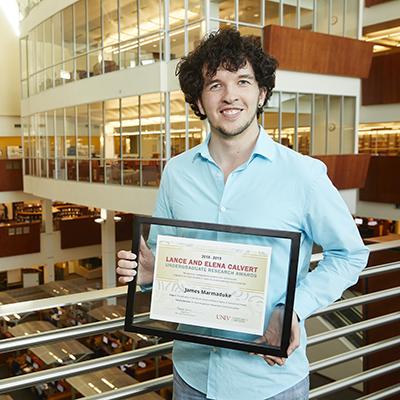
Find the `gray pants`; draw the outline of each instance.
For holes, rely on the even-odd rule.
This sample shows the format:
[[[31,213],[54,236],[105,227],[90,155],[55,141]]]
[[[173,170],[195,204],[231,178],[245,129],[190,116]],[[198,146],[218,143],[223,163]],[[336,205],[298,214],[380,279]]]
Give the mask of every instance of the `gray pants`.
[[[196,390],[186,383],[179,375],[174,368],[173,391],[173,400],[208,400],[205,394]],[[309,397],[309,375],[301,381],[287,390],[265,400],[307,400]]]

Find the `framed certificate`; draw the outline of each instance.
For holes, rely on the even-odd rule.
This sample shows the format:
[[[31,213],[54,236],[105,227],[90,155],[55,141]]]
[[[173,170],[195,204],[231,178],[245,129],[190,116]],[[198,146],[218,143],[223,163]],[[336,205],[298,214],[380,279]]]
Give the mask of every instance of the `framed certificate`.
[[[300,240],[300,233],[293,232],[157,218],[145,216],[135,216],[133,223],[132,252],[143,258],[153,259],[149,249],[145,255],[139,252],[141,236],[148,236],[147,243],[155,258],[151,268],[140,269],[128,289],[125,324],[125,330],[142,334],[256,353],[286,357],[290,338]],[[280,336],[267,343],[262,339],[272,313],[275,308],[277,295],[284,306],[279,308],[281,320]],[[134,318],[139,311],[138,303],[142,303],[139,312],[143,312],[143,301],[138,299],[141,291],[150,292],[148,303],[149,318]],[[271,270],[274,248],[282,263],[284,272]],[[283,276],[278,287],[276,276]]]

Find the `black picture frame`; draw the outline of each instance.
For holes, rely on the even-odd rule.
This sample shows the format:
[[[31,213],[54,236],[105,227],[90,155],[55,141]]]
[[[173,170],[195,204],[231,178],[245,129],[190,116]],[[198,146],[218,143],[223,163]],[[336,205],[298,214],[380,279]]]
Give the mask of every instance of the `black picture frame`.
[[[224,338],[155,327],[150,327],[144,318],[135,318],[134,311],[137,283],[137,276],[129,283],[127,297],[125,322],[124,327],[125,331],[160,337],[173,340],[178,340],[243,351],[287,358],[287,350],[290,340],[293,309],[299,256],[301,233],[297,232],[228,225],[161,218],[142,215],[134,215],[133,222],[132,252],[138,255],[138,263],[139,259],[140,240],[142,233],[142,226],[145,224],[195,229],[251,235],[286,239],[290,240],[289,268],[286,289],[286,298],[284,304],[282,335],[279,347],[229,338]]]

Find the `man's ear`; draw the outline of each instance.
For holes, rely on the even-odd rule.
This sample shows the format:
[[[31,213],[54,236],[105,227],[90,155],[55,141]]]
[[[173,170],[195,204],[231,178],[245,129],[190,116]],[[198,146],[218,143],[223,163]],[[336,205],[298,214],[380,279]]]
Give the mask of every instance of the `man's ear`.
[[[201,101],[200,97],[196,102],[196,106],[197,105],[199,110],[201,114],[206,115],[203,107]]]

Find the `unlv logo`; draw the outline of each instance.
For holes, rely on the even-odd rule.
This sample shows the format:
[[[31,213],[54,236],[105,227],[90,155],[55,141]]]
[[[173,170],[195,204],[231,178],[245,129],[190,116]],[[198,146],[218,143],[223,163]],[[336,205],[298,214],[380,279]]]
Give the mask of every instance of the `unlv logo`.
[[[227,315],[220,314],[216,314],[216,319],[220,320],[224,320],[227,321],[231,319],[231,316]]]

